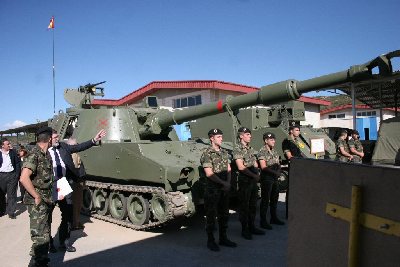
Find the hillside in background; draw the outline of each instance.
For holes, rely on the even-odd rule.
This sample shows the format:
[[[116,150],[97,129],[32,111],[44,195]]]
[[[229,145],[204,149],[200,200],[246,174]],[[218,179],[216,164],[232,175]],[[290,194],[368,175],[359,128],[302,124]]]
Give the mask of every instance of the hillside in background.
[[[347,104],[351,104],[351,97],[343,94],[343,95],[326,96],[322,96],[314,97],[323,100],[330,101],[332,105],[328,106],[322,106],[321,104],[321,110],[323,110],[329,108],[333,108],[339,106],[345,105]],[[363,104],[365,104],[364,103],[356,99],[356,105]]]

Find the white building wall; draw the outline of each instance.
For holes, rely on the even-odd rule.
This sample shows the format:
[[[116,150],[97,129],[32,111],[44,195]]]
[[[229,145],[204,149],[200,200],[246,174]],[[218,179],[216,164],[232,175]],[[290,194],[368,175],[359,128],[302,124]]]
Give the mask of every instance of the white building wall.
[[[304,125],[311,125],[315,128],[320,128],[320,106],[315,104],[306,103],[304,104],[305,108],[305,121],[304,121],[299,124]]]
[[[353,127],[353,117],[352,110],[350,109],[344,109],[346,110],[341,110],[321,115],[321,118],[320,127],[335,127],[348,128],[352,129]],[[376,111],[377,123],[377,129],[379,129],[380,123],[380,113],[379,109],[357,109],[356,112],[369,111]],[[384,120],[390,118],[394,117],[394,111],[388,110],[382,110],[382,115]],[[337,118],[329,119],[329,115],[337,115],[340,114],[345,114],[345,118]]]

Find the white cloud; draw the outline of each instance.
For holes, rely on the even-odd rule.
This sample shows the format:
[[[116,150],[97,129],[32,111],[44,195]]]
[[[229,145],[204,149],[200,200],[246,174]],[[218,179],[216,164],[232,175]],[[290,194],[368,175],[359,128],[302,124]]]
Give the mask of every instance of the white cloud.
[[[11,123],[7,123],[4,125],[5,129],[11,129],[21,127],[26,125],[28,124],[24,122],[19,120],[15,120],[15,121]]]

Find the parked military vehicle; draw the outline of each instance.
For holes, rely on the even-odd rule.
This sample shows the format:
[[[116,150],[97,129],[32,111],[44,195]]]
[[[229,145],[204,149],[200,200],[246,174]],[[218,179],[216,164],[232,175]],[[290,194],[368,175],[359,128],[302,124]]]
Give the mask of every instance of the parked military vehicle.
[[[258,151],[264,145],[262,137],[265,132],[271,132],[275,134],[276,140],[276,150],[279,154],[282,160],[283,167],[281,176],[279,179],[281,192],[285,191],[288,185],[287,181],[288,175],[287,161],[281,148],[283,140],[289,136],[288,134],[290,125],[300,125],[300,122],[305,120],[305,110],[303,102],[295,101],[289,101],[278,105],[274,105],[270,107],[255,107],[242,109],[236,112],[218,114],[199,119],[189,122],[190,130],[193,138],[206,138],[207,134],[203,129],[212,128],[220,128],[224,133],[224,142],[228,142],[232,143],[231,147],[235,146],[237,142],[237,131],[242,125],[252,130],[252,139],[251,146]],[[304,157],[311,158],[334,159],[336,155],[335,144],[329,137],[324,130],[315,128],[309,126],[300,126],[299,147]],[[311,153],[311,139],[323,139],[324,143],[324,151],[316,154]],[[229,149],[229,144],[224,145]]]
[[[378,138],[373,152],[371,163],[374,165],[393,165],[400,166],[400,117],[395,117],[393,118],[387,119],[381,122],[378,134]]]
[[[295,101],[291,101],[269,107],[255,107],[238,110],[234,115],[234,119],[226,113],[214,115],[189,122],[190,129],[193,137],[206,137],[203,129],[208,127],[219,127],[224,133],[224,141],[237,143],[237,129],[242,126],[249,127],[252,131],[252,141],[251,145],[258,150],[264,145],[262,137],[265,132],[271,132],[275,134],[277,142],[276,141],[277,151],[283,159],[284,157],[283,153],[280,147],[282,142],[288,135],[290,125],[300,125],[300,122],[305,120],[305,110],[303,102]],[[325,145],[325,151],[316,155],[319,157],[327,159],[335,157],[335,143],[329,137],[324,130],[315,128],[309,125],[304,126],[300,126],[301,130],[300,138],[303,144],[300,148],[305,157],[311,158],[315,158],[316,154],[311,154],[310,148],[311,146],[310,139],[320,138],[324,139]]]
[[[391,53],[379,57],[364,64],[353,66],[347,70],[303,81],[289,80],[262,87],[259,91],[218,102],[172,111],[158,108],[154,98],[148,96],[142,108],[121,106],[113,107],[97,107],[91,104],[94,97],[103,95],[103,89],[91,84],[74,89],[65,89],[65,99],[73,106],[64,112],[60,112],[49,121],[49,125],[57,130],[61,138],[71,134],[79,143],[92,138],[100,128],[109,132],[99,145],[80,153],[87,172],[87,188],[84,194],[84,209],[94,217],[135,229],[145,229],[161,225],[175,218],[194,214],[196,204],[201,202],[204,177],[199,162],[200,155],[206,146],[201,140],[179,141],[172,125],[227,111],[231,112],[254,105],[269,105],[299,98],[302,93],[332,87],[344,83],[372,79],[377,75],[392,75],[392,67],[390,63]],[[379,74],[372,74],[372,68],[379,67]]]

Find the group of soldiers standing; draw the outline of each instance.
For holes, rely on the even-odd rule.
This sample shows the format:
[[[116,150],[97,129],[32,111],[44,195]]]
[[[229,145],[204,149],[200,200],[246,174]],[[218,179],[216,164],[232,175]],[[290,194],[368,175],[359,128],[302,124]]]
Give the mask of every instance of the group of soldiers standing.
[[[233,151],[233,160],[238,171],[239,219],[242,227],[241,237],[251,241],[253,235],[265,235],[264,231],[255,226],[256,210],[256,204],[258,196],[258,183],[260,183],[261,192],[260,211],[260,228],[272,230],[271,224],[283,225],[285,223],[277,217],[277,206],[279,195],[278,179],[281,174],[281,167],[279,155],[275,149],[275,134],[268,132],[263,135],[263,145],[258,153],[249,145],[251,141],[251,130],[242,126],[238,131],[239,143]],[[219,129],[211,129],[208,133],[211,145],[202,154],[200,161],[206,176],[206,188],[204,197],[206,217],[207,247],[213,251],[220,251],[219,247],[215,240],[213,232],[218,218],[219,234],[219,246],[236,247],[236,243],[228,239],[226,232],[229,214],[229,194],[231,187],[231,165],[228,152],[221,147],[223,139],[223,132]],[[351,132],[351,140],[347,135],[347,131],[343,130],[336,144],[337,152],[336,160],[347,162],[361,163],[364,156],[363,148],[359,138],[359,133],[355,130]],[[282,144],[283,153],[288,162],[293,157],[304,157],[299,147],[301,143],[299,139],[301,128],[297,125],[291,125],[289,129],[289,137],[284,140]],[[270,211],[270,221],[267,220],[268,207]]]
[[[236,165],[238,172],[238,177],[239,217],[242,227],[241,236],[248,240],[252,239],[253,235],[265,235],[265,232],[255,226],[258,192],[258,182],[261,186],[260,217],[260,227],[265,229],[272,230],[271,224],[283,225],[285,223],[277,218],[277,204],[279,195],[278,182],[278,178],[281,174],[281,167],[278,154],[275,150],[275,137],[273,133],[268,132],[263,135],[264,145],[258,153],[250,146],[251,138],[251,130],[245,127],[241,127],[238,131],[239,143],[233,152],[233,159]],[[216,218],[218,218],[219,234],[219,246],[236,247],[237,244],[228,239],[226,232],[229,214],[229,193],[231,185],[231,167],[228,152],[221,147],[223,136],[221,129],[211,129],[208,133],[210,140],[210,147],[205,150],[202,155],[200,161],[207,178],[205,194],[206,230],[208,238],[207,243],[207,247],[213,251],[221,250],[216,242],[213,234]],[[268,224],[267,217],[268,205],[270,209],[271,218]]]

